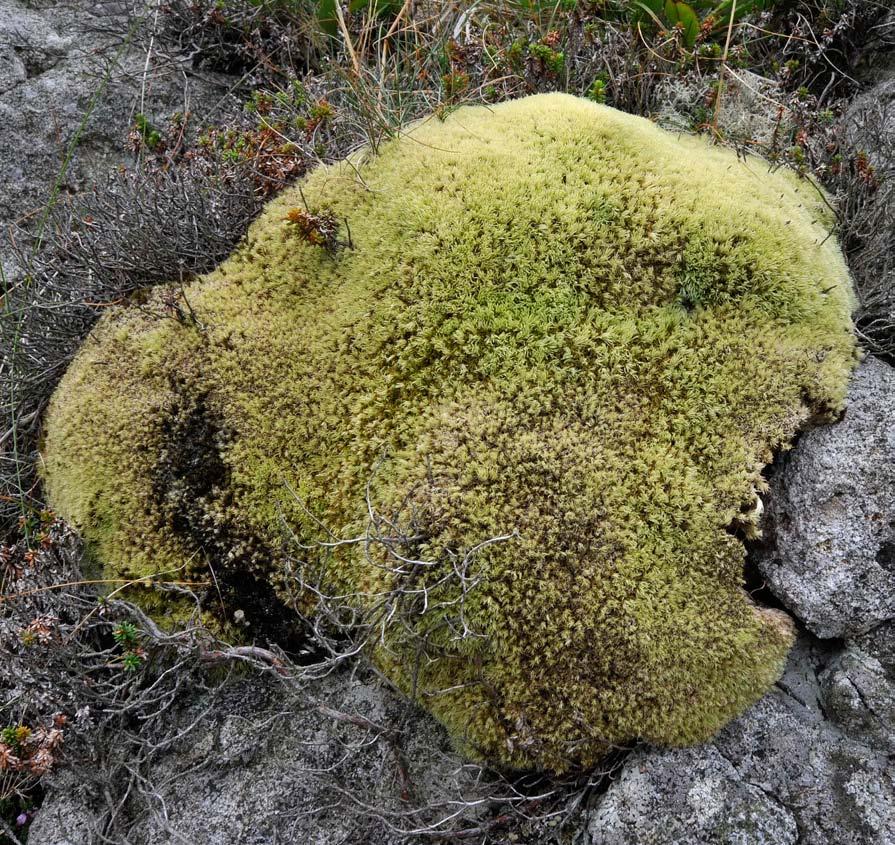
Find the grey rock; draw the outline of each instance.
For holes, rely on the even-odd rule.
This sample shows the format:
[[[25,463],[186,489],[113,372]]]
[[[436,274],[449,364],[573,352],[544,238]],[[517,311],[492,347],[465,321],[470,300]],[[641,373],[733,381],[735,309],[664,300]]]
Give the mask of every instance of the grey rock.
[[[675,750],[641,749],[628,759],[623,774],[591,808],[576,845],[755,845],[848,843],[852,845],[888,845],[895,840],[895,769],[884,749],[850,738],[823,711],[825,664],[837,658],[837,651],[805,634],[794,649],[785,675],[778,687],[720,733],[714,742],[701,747]]]
[[[876,658],[890,677],[895,681],[895,620],[883,624],[866,633],[855,638],[853,643],[859,648]]]
[[[411,783],[417,807],[451,800],[472,784],[477,768],[464,766],[451,750],[444,729],[375,680],[340,673],[316,682],[299,698],[290,697],[278,682],[255,678],[238,680],[197,696],[169,717],[168,734],[180,738],[139,766],[136,753],[128,763],[141,774],[118,811],[117,827],[103,839],[98,830],[109,823],[109,808],[125,793],[127,773],[110,788],[99,773],[79,768],[62,769],[50,782],[47,796],[32,825],[28,845],[89,845],[118,840],[122,830],[131,845],[264,845],[299,842],[320,845],[378,842],[386,845],[407,841],[406,837],[375,822],[365,810],[365,805],[398,814],[412,806],[401,799],[406,785],[392,744],[376,739],[372,724],[400,727],[400,754],[406,761],[406,783]],[[413,820],[393,816],[393,825],[413,825]],[[160,740],[146,727],[141,734],[147,741]],[[457,808],[442,806],[444,816]]]
[[[661,753],[645,750],[637,752],[627,762],[620,779],[615,783],[589,818],[581,840],[592,845],[695,845],[794,845],[798,839],[798,828],[793,815],[759,787],[741,781],[733,765],[711,746],[707,749],[684,749]]]
[[[857,370],[851,383],[846,414],[842,422],[808,431],[786,457],[772,479],[764,527],[767,542],[758,555],[758,567],[775,595],[818,637],[852,637],[868,631],[895,616],[895,369],[869,357]]]
[[[0,0],[0,184],[13,188],[0,191],[0,259],[8,271],[13,265],[6,232],[11,222],[33,222],[56,186],[63,194],[83,192],[112,167],[129,160],[125,145],[136,112],[141,111],[160,122],[175,112],[191,112],[196,123],[211,118],[227,99],[225,93],[233,80],[222,75],[193,71],[185,57],[156,49],[148,58],[145,30],[134,26],[137,14],[117,0],[30,3],[19,0]],[[70,147],[75,152],[63,173],[63,163]]]
[[[39,810],[29,832],[29,839],[49,845],[80,845],[90,842],[93,829],[93,820],[83,799],[82,791],[74,779],[69,780],[60,778],[58,783],[65,786],[57,791]]]
[[[835,721],[846,734],[864,743],[872,744],[895,755],[895,622],[887,622],[850,641],[838,653],[819,677],[824,709],[828,717]]]
[[[895,755],[895,677],[877,658],[856,646],[848,646],[820,676],[823,700],[828,716],[837,723],[846,734],[864,743],[873,743]]]

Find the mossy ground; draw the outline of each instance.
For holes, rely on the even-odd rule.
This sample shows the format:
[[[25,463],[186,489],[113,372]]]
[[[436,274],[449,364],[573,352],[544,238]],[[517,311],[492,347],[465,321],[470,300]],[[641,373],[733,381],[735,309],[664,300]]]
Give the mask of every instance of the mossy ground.
[[[459,745],[498,764],[566,769],[638,736],[663,745],[702,741],[758,697],[778,677],[792,635],[779,616],[756,609],[743,589],[744,548],[728,527],[748,521],[763,466],[809,418],[840,409],[855,353],[850,323],[850,283],[823,197],[808,183],[697,139],[663,132],[644,120],[565,95],[545,95],[492,107],[472,107],[420,123],[379,151],[319,170],[272,201],[239,250],[217,270],[188,287],[175,310],[166,291],[141,305],[111,309],[61,383],[48,412],[44,453],[46,485],[54,507],[80,527],[111,575],[214,576],[239,598],[238,575],[271,584],[286,602],[295,598],[289,567],[320,577],[325,589],[382,618],[382,633],[370,650],[380,667],[448,726]],[[339,246],[321,247],[287,217],[296,209],[340,221]],[[344,542],[376,533],[379,542]]]

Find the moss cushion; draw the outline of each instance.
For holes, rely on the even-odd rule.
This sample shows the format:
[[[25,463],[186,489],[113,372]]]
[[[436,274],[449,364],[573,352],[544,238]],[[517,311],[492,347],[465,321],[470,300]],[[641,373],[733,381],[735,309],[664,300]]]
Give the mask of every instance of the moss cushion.
[[[489,107],[469,107],[418,123],[380,149],[316,171],[271,202],[232,257],[205,277],[108,311],[65,376],[47,414],[44,475],[51,503],[80,528],[110,579],[206,580],[207,613],[227,616],[251,595],[314,613],[323,592],[368,629],[368,653],[384,673],[446,725],[460,748],[498,765],[561,770],[591,762],[614,746],[638,737],[667,746],[704,741],[778,679],[792,636],[785,616],[755,607],[744,587],[742,534],[756,528],[762,467],[806,423],[838,412],[854,360],[850,282],[825,198],[808,182],[697,138],[663,132],[648,121],[566,95],[550,94]],[[176,618],[187,607],[178,595],[143,588],[140,598],[158,618]]]

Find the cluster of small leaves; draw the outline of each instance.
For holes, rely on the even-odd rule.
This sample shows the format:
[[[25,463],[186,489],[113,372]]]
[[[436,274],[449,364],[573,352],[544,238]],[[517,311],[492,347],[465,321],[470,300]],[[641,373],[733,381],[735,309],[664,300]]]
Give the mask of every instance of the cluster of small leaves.
[[[132,145],[136,148],[144,146],[151,150],[156,150],[162,142],[162,137],[159,131],[144,114],[138,113],[135,117],[134,121],[135,125],[131,141]]]
[[[295,207],[288,211],[285,220],[294,225],[300,237],[307,242],[313,245],[322,247],[333,254],[343,245],[339,238],[340,223],[337,217],[330,211],[323,211],[315,215],[306,210]]]
[[[145,657],[145,651],[140,645],[138,628],[130,621],[122,621],[112,630],[112,636],[115,642],[123,652],[122,661],[123,668],[127,671],[133,672],[140,668]]]
[[[26,627],[21,630],[20,637],[23,646],[28,647],[36,645],[41,646],[48,646],[57,638],[59,618],[49,614],[45,614],[36,617],[30,621]]]
[[[53,538],[60,525],[52,511],[43,509],[26,511],[18,516],[15,529],[21,537],[25,538],[27,548],[19,555],[15,545],[0,545],[0,595],[4,594],[8,585],[22,578],[27,569],[34,566],[40,551],[52,548]]]
[[[24,836],[33,817],[34,800],[39,793],[40,779],[55,769],[60,759],[65,738],[64,731],[68,718],[61,713],[57,713],[43,723],[34,726],[19,722],[6,725],[0,732],[0,842],[4,842],[3,833],[15,828]]]
[[[330,161],[339,156],[344,148],[339,145],[334,127],[335,109],[324,97],[315,97],[296,79],[276,93],[256,89],[245,103],[243,116],[224,127],[212,127],[198,137],[197,150],[199,154],[230,164],[247,166],[254,176],[258,192],[264,196],[269,196],[305,172],[311,163]]]
[[[68,719],[62,714],[57,714],[53,717],[52,726],[40,726],[34,728],[21,724],[7,726],[0,731],[0,772],[7,771],[30,774],[39,777],[50,771],[57,762],[64,740],[63,729]]]

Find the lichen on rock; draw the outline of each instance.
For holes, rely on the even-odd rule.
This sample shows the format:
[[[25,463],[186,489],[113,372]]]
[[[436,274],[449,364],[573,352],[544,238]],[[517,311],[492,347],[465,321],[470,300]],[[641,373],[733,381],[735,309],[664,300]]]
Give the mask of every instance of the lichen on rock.
[[[447,726],[459,748],[500,765],[565,770],[638,737],[667,746],[703,741],[760,696],[779,676],[792,636],[786,616],[757,608],[743,588],[744,548],[734,529],[754,524],[762,468],[808,419],[828,417],[840,409],[854,359],[850,282],[824,198],[809,182],[694,138],[666,133],[647,121],[565,95],[544,95],[491,107],[467,107],[417,124],[382,148],[318,170],[271,202],[236,253],[215,271],[186,287],[156,292],[146,301],[109,309],[61,383],[47,414],[43,472],[52,504],[79,527],[111,577],[215,577],[208,612],[246,583],[269,584],[282,601],[313,610],[312,595],[295,596],[302,577],[357,608],[381,632],[368,647],[374,663]],[[159,596],[146,600],[157,617],[175,606]]]

